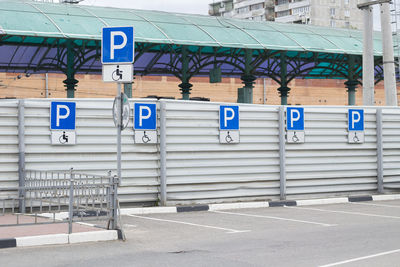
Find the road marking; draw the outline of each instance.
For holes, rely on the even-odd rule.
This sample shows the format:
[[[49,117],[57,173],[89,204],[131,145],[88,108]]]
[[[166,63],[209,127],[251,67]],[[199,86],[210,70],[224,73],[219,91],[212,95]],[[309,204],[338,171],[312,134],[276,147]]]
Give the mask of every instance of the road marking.
[[[382,256],[391,254],[400,252],[400,249],[396,249],[398,250],[394,250],[381,253],[371,255],[357,258],[347,260],[339,262],[329,264],[320,266],[321,267],[327,267],[336,266],[353,262],[363,260],[372,258]]]
[[[129,224],[125,224],[122,226],[127,227],[138,227],[135,225]]]
[[[226,228],[198,224],[186,222],[172,220],[162,219],[155,218],[142,216],[134,215],[125,215],[127,216],[144,219],[158,221],[174,223],[187,225],[199,227],[214,229],[221,230],[225,231],[230,234],[242,233],[246,232],[250,232],[250,230],[238,230]]]
[[[385,207],[396,208],[400,208],[400,206],[391,205],[381,204],[364,203],[354,202],[350,202],[351,204],[362,205],[370,206]]]
[[[316,222],[300,220],[286,218],[271,216],[260,215],[256,215],[240,213],[229,212],[219,211],[212,211],[215,213],[226,214],[233,215],[250,217],[263,218],[278,220],[288,221],[302,223],[317,225],[328,227],[333,226],[337,226],[334,224],[328,224]]]
[[[329,210],[314,208],[307,208],[301,207],[303,208],[297,207],[284,207],[287,208],[294,209],[309,210],[325,212],[336,213],[346,214],[357,215],[373,217],[389,218],[394,219],[400,219],[400,217],[396,216],[381,215],[375,214],[366,213],[356,212],[339,211],[335,210]]]

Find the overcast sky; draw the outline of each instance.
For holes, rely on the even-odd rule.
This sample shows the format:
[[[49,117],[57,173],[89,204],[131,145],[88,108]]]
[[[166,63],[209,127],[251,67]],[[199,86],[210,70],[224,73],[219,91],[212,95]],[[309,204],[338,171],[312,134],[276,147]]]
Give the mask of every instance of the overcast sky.
[[[183,13],[199,14],[208,15],[208,4],[213,2],[213,0],[84,0],[81,4],[85,5],[108,6],[124,8],[141,9],[154,10],[158,10],[170,12]]]

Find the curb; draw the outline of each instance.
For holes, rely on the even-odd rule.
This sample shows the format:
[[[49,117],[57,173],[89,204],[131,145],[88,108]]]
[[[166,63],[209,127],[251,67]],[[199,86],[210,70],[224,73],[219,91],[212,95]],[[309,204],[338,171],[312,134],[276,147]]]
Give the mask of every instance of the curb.
[[[157,207],[135,208],[129,208],[121,209],[120,215],[142,215],[151,214],[174,213],[188,212],[209,211],[213,211],[233,209],[258,208],[274,207],[295,206],[323,205],[328,204],[336,204],[369,201],[375,201],[396,200],[400,199],[400,194],[390,194],[386,195],[374,195],[354,196],[334,198],[320,199],[294,200],[273,201],[257,202],[226,203],[222,204],[212,204],[184,206],[170,207]]]
[[[49,245],[72,244],[91,242],[107,241],[118,240],[119,235],[117,230],[104,230],[106,231],[84,232],[80,233],[64,234],[43,235],[37,236],[33,236],[21,237],[5,239],[0,239],[0,248],[27,247]]]

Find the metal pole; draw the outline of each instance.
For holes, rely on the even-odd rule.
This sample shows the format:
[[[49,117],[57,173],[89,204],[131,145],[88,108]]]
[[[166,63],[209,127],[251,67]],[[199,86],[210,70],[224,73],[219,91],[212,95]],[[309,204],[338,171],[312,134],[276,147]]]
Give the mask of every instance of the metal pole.
[[[167,176],[166,156],[166,104],[164,101],[160,101],[160,191],[161,205],[166,207],[167,203],[167,180],[166,182]]]
[[[373,17],[372,8],[368,6],[368,7],[364,8],[363,11],[364,26],[363,35],[363,73],[362,77],[363,83],[363,105],[370,106],[374,106],[374,65],[373,42]]]
[[[21,213],[25,213],[25,209],[26,205],[25,200],[25,119],[24,121],[25,113],[25,101],[23,100],[19,100],[18,107],[18,132],[19,160],[19,212]]]
[[[72,233],[73,215],[73,211],[74,193],[74,177],[73,170],[71,167],[70,174],[70,184],[69,201],[69,216],[68,233],[70,234]]]
[[[266,87],[266,78],[263,78],[263,104],[266,104],[267,88]]]
[[[384,77],[385,97],[387,106],[397,106],[397,93],[395,75],[394,55],[392,33],[390,17],[390,3],[383,3],[380,5],[381,11],[381,24],[382,30],[383,52],[383,57]]]
[[[121,93],[121,87],[122,87],[121,83],[118,83],[117,86],[118,86],[118,90],[117,103],[119,106],[117,107],[118,113],[117,133],[117,173],[119,181],[120,183],[122,179],[121,178],[121,149],[122,145],[121,143],[122,123],[122,111],[123,105],[122,101],[123,101]]]
[[[380,107],[376,112],[376,119],[377,139],[377,181],[378,193],[384,193],[383,174],[384,176],[383,161],[383,133],[382,135],[383,125],[382,110]]]
[[[118,229],[118,207],[117,198],[118,194],[117,189],[118,191],[119,178],[118,178],[114,176],[113,181],[112,187],[113,193],[113,225],[112,229],[114,230]]]
[[[48,73],[45,73],[45,97],[48,98],[49,96],[49,86]]]
[[[285,155],[286,153],[285,146],[286,142],[285,137],[285,107],[280,105],[279,110],[279,146],[280,168],[280,199],[285,201],[286,197],[286,159]]]

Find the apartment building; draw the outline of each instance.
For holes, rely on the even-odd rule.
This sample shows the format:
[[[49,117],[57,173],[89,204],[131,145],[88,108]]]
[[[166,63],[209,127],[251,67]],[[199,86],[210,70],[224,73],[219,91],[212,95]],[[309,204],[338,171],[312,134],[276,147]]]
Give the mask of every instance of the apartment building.
[[[210,4],[209,14],[213,16],[220,16],[256,20],[266,20],[287,23],[292,23],[309,24],[342,28],[362,29],[362,13],[357,7],[358,1],[352,0],[225,0]]]

